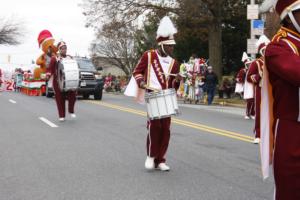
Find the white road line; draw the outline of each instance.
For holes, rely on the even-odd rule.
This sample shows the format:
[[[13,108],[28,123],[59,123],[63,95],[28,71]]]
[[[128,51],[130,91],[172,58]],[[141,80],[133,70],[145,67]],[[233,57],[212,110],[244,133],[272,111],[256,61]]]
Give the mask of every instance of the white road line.
[[[39,117],[39,119],[48,125],[53,128],[56,128],[59,127],[47,119],[43,117]]]
[[[11,99],[9,99],[9,103],[10,102],[14,104],[18,103],[17,102]]]

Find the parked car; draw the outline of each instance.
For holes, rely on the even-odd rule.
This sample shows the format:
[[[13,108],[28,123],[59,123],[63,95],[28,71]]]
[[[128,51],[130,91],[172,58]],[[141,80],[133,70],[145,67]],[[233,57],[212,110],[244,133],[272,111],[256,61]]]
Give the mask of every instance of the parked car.
[[[78,95],[82,95],[84,99],[88,99],[90,95],[93,95],[95,100],[101,100],[102,98],[103,85],[103,81],[101,73],[97,71],[91,60],[87,58],[78,57],[74,57],[74,58],[77,62],[79,69],[79,78]],[[48,87],[48,83],[47,81],[46,88],[46,95],[47,97],[51,97],[54,95],[54,91],[52,87]]]

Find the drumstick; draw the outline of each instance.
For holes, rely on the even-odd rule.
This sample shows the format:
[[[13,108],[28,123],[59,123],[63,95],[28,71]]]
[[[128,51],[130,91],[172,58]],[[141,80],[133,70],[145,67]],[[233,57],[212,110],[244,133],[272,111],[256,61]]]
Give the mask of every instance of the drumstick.
[[[171,74],[173,73],[167,74],[169,73],[163,73],[164,75],[171,76],[175,76],[176,78],[177,74]]]
[[[162,90],[157,89],[147,86],[145,86],[146,89],[156,91],[154,92],[158,92]]]

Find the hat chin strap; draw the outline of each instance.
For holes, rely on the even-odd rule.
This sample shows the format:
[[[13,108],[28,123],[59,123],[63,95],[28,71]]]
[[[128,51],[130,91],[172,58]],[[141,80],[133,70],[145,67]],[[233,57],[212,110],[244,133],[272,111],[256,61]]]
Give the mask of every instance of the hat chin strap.
[[[300,32],[300,27],[298,23],[294,17],[293,13],[290,11],[288,14],[288,15],[292,22],[294,26],[298,32],[299,34]]]
[[[262,48],[261,48],[259,52],[261,55],[262,56],[264,56],[264,52],[266,48],[266,46]]]
[[[164,48],[164,45],[162,43],[161,46],[162,50],[165,55],[170,56],[165,52]]]

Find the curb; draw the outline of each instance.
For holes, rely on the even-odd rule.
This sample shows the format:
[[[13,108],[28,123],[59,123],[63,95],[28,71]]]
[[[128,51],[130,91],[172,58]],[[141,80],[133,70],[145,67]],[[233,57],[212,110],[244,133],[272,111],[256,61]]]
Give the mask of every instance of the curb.
[[[218,98],[216,102],[215,100],[213,103],[213,105],[222,106],[232,107],[245,108],[246,106],[246,104],[231,103],[226,101],[227,100],[222,101],[221,102]],[[181,104],[192,105],[208,105],[203,103],[196,104],[184,103],[182,98],[178,98],[178,102],[183,103]],[[119,95],[123,95],[122,91],[121,93],[117,92],[105,92],[105,94],[109,94],[119,96]]]
[[[213,104],[213,105],[220,106],[235,107],[241,108],[245,108],[246,106],[246,104],[232,103],[226,101],[222,101],[216,100],[218,101],[214,101]],[[195,106],[200,105],[206,105],[208,104],[202,103],[195,104],[193,103],[184,103],[184,100],[182,99],[178,99],[178,102],[182,103],[180,104],[193,105]]]

